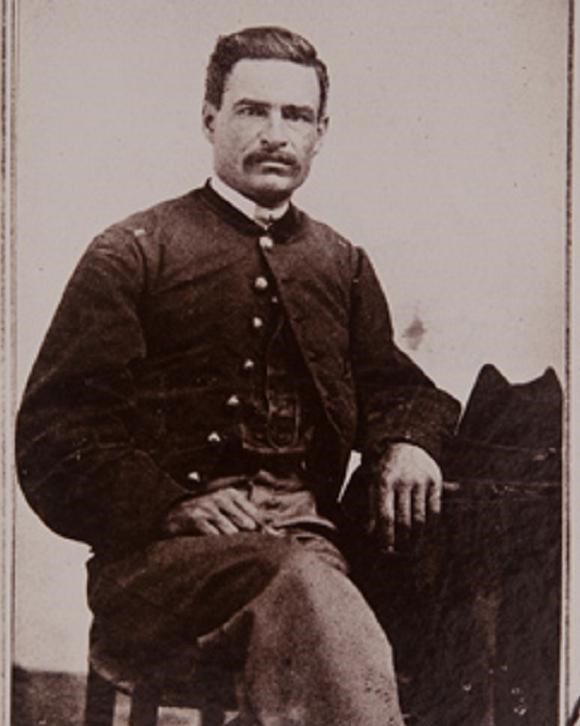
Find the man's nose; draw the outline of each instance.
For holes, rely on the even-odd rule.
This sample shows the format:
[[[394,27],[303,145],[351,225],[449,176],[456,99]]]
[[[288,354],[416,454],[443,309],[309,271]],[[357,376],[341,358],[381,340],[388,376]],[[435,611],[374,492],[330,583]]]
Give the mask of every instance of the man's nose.
[[[279,147],[284,146],[287,142],[287,131],[285,123],[281,113],[276,111],[272,111],[268,115],[262,128],[260,137],[263,145]]]

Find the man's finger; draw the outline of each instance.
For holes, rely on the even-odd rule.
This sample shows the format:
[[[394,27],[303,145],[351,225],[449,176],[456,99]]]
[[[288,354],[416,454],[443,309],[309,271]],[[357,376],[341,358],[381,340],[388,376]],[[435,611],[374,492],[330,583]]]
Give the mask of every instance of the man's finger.
[[[413,516],[413,522],[421,524],[426,522],[426,506],[427,492],[424,487],[415,487],[412,494]]]
[[[205,520],[216,526],[220,533],[226,535],[236,534],[240,531],[239,527],[227,516],[218,511],[219,512],[212,513],[211,517]]]
[[[231,500],[249,517],[257,524],[259,525],[263,523],[263,514],[251,501],[248,497],[247,493],[243,491],[235,489],[230,490],[231,492]]]
[[[252,531],[258,529],[261,524],[260,518],[253,513],[249,514],[235,500],[225,500],[220,503],[220,509],[227,517],[241,529]]]
[[[200,520],[195,523],[195,528],[196,532],[206,535],[218,536],[221,534],[218,528],[209,522],[205,520]]]
[[[429,511],[434,514],[441,514],[442,483],[441,481],[433,481],[429,489],[428,498],[428,503]]]
[[[401,487],[397,492],[396,503],[397,523],[410,530],[412,518],[412,498],[411,489],[407,487]]]
[[[380,487],[377,492],[378,527],[377,528],[388,550],[393,550],[395,545],[395,499],[394,490],[391,485],[386,487]]]
[[[239,528],[235,525],[227,515],[221,512],[215,500],[205,501],[202,506],[200,506],[195,514],[196,524],[208,523],[217,528],[219,534],[234,534],[239,532]]]

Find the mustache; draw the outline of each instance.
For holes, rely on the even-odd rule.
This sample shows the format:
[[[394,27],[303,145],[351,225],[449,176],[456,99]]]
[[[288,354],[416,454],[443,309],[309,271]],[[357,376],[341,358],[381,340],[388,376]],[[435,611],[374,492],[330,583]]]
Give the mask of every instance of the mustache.
[[[257,151],[248,155],[245,160],[246,164],[250,165],[268,162],[283,164],[292,167],[297,166],[297,160],[293,155],[283,152],[277,152]]]

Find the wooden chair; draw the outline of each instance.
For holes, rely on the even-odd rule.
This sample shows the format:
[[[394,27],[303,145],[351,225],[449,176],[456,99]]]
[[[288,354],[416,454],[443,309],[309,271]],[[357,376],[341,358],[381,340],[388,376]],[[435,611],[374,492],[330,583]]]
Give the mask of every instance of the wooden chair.
[[[156,726],[158,722],[158,709],[163,706],[192,709],[199,712],[199,726],[223,726],[226,722],[226,712],[237,710],[232,677],[216,666],[205,666],[193,669],[184,669],[182,664],[162,664],[139,673],[133,667],[124,671],[122,665],[107,658],[103,659],[102,653],[96,655],[91,648],[90,663],[87,682],[84,726],[113,726],[117,693],[124,693],[131,698],[129,726]]]

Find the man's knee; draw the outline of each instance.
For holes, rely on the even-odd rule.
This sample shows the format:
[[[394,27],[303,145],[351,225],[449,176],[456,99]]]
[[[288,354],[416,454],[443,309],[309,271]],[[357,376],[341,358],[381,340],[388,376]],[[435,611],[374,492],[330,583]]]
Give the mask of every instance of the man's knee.
[[[340,594],[346,588],[350,590],[354,587],[341,568],[333,566],[318,554],[307,550],[297,543],[295,543],[283,553],[282,558],[278,561],[275,580],[277,588],[283,596],[285,592],[293,600],[303,600],[305,603],[321,599],[325,601]]]

